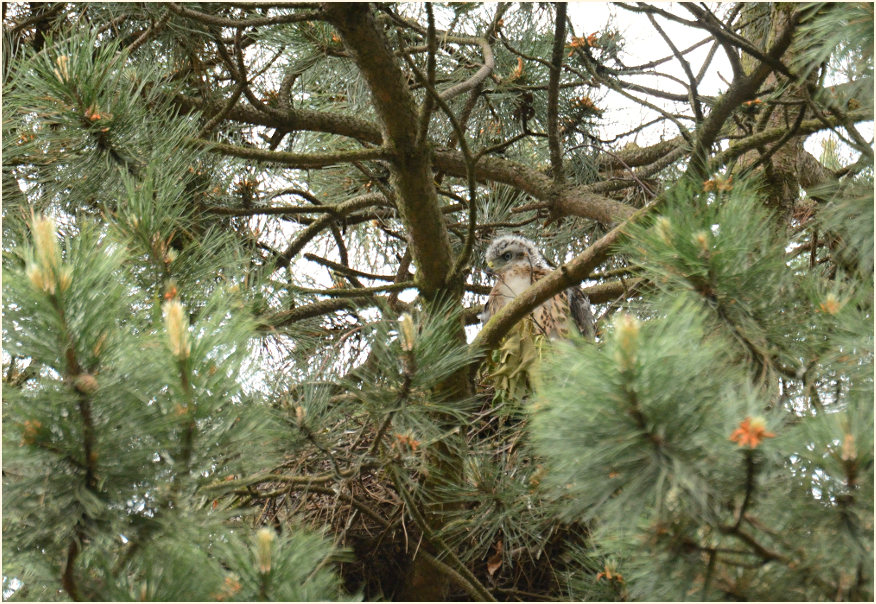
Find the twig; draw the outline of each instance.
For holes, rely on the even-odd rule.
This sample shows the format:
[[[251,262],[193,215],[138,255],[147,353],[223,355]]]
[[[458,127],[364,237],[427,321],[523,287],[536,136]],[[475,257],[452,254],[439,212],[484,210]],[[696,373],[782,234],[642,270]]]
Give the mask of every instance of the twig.
[[[206,136],[228,115],[239,99],[247,84],[246,80],[240,79],[230,97],[223,108],[207,121],[194,138],[198,139],[202,139]],[[239,37],[242,31],[238,28],[235,33],[235,41],[239,43]]]
[[[697,81],[693,73],[689,63],[679,51],[671,39],[657,22],[653,15],[649,13],[647,16],[652,25],[661,36],[669,47],[673,54],[682,66],[689,81],[689,97],[691,106],[694,110],[696,121],[699,123],[703,118],[702,109],[697,94]]]
[[[326,227],[338,218],[369,206],[382,205],[386,204],[385,198],[380,193],[372,193],[352,198],[335,206],[336,211],[321,217],[300,232],[296,238],[278,258],[278,261],[289,263],[294,256],[303,249],[306,244],[315,237]]]
[[[426,3],[426,9],[428,22],[427,39],[427,68],[426,81],[433,90],[435,86],[436,52],[437,48],[435,29],[435,22],[433,10],[431,3]],[[434,98],[432,94],[427,94],[422,106],[419,118],[418,137],[418,145],[424,145],[428,138],[428,132],[430,120],[434,104]]]
[[[744,177],[744,174],[748,174],[752,172],[758,167],[767,163],[772,156],[786,143],[795,136],[799,136],[799,130],[806,112],[807,108],[802,106],[792,126],[786,130],[779,140],[765,152],[761,154],[757,161],[745,169],[742,176],[740,174],[740,179]]]
[[[766,560],[773,560],[778,561],[786,565],[790,565],[793,561],[787,557],[762,545],[752,536],[742,530],[733,526],[720,526],[719,529],[722,533],[734,535],[747,544],[761,557]]]
[[[746,476],[745,493],[743,501],[740,507],[736,521],[733,527],[735,531],[738,530],[743,520],[755,488],[755,477],[756,465],[754,459],[754,454],[753,450],[747,450],[745,459],[746,463]]]
[[[740,49],[770,67],[775,71],[787,77],[792,81],[796,81],[797,77],[780,61],[778,56],[770,52],[764,53],[753,44],[729,29],[722,23],[709,11],[689,2],[684,2],[680,4],[696,17],[700,25],[720,40],[726,40],[732,45]]]
[[[637,103],[648,108],[674,123],[678,129],[681,136],[690,142],[690,135],[687,130],[675,117],[659,107],[635,96],[629,93],[616,81],[602,76],[586,50],[578,47],[575,52],[583,59],[588,71],[595,80]]]
[[[31,26],[53,17],[67,6],[67,2],[59,2],[50,8],[44,11],[34,15],[14,25],[11,30],[11,33],[16,33]]]
[[[135,40],[129,45],[125,49],[128,54],[132,53],[150,38],[158,34],[163,29],[170,17],[170,11],[164,11],[164,12],[157,22],[152,25],[146,30]]]
[[[358,277],[376,280],[387,281],[395,281],[396,275],[383,275],[364,272],[329,260],[315,255],[311,253],[305,253],[304,258],[322,265],[333,270],[346,275],[352,275]]]
[[[376,293],[400,291],[417,287],[413,281],[407,281],[399,283],[392,283],[384,285],[371,287],[353,288],[342,288],[316,289],[301,287],[293,285],[288,286],[291,291],[298,293],[336,297],[353,298],[367,296]]]

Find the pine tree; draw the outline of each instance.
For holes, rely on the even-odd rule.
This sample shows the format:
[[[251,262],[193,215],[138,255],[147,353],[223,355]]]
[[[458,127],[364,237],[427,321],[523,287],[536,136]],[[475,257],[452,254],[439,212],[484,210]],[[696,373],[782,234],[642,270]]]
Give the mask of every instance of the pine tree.
[[[856,124],[873,119],[873,5],[737,4],[717,7],[617,4],[613,23],[593,33],[566,4],[4,3],[3,73],[3,581],[7,599],[311,600],[873,599],[873,149]],[[530,237],[557,269],[477,329],[481,305],[492,284],[480,257],[491,237],[506,230]],[[525,318],[541,301],[582,282],[599,316],[597,341],[533,339]],[[622,35],[624,20],[649,22],[666,55],[634,66]],[[624,131],[615,124],[619,99],[635,102],[652,116]],[[730,70],[714,95],[704,81],[716,55],[726,56]],[[671,27],[682,27],[704,43],[681,43]],[[813,132],[823,136],[820,158],[804,143]],[[684,74],[652,82],[672,63]]]

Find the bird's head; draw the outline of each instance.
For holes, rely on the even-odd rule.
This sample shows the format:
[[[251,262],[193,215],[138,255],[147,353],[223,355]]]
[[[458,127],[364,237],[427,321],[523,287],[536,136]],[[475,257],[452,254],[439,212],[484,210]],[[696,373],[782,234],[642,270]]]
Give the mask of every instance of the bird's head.
[[[487,272],[493,274],[500,274],[515,266],[524,266],[528,268],[537,267],[544,267],[546,263],[532,241],[519,236],[513,235],[501,235],[492,241],[487,250],[485,256],[487,267]]]

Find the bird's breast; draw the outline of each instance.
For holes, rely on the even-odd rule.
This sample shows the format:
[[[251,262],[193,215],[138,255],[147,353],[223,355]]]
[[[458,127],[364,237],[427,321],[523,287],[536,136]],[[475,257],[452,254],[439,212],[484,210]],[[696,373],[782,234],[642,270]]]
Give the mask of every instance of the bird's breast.
[[[502,306],[507,302],[516,297],[530,286],[532,281],[528,271],[509,271],[499,276],[493,292],[496,297],[500,299],[500,306]]]

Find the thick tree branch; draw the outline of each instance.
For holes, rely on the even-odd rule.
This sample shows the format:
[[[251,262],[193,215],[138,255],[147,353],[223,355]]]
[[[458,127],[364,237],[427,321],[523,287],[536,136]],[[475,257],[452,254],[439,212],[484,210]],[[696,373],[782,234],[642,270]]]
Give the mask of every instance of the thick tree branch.
[[[562,215],[574,215],[593,219],[606,224],[612,224],[634,213],[634,208],[593,192],[591,188],[586,186],[566,186],[557,191],[549,177],[521,163],[494,157],[485,157],[480,159],[475,167],[475,177],[479,180],[490,180],[511,185],[542,201],[550,202],[556,200],[555,210]],[[446,150],[435,150],[435,166],[448,174],[463,175],[465,170],[465,163],[460,153]]]
[[[365,142],[381,144],[380,130],[366,120],[343,114],[298,109],[287,114],[287,119],[281,119],[237,106],[229,112],[228,118],[244,123],[267,126],[291,131],[302,130],[332,133],[356,138]],[[496,181],[516,187],[543,201],[551,201],[554,192],[550,178],[531,168],[520,163],[500,158],[486,156],[479,160],[475,169],[475,176],[478,181]],[[587,187],[566,188],[560,191],[555,210],[560,214],[573,215],[593,219],[605,224],[612,224],[630,215],[634,208],[604,196],[598,195],[595,188]],[[432,155],[435,169],[457,177],[466,177],[466,163],[462,152],[446,149],[436,149]],[[246,154],[237,156],[274,161],[288,156],[274,156],[271,151],[228,146],[229,151],[234,152],[238,149],[244,149]],[[207,106],[201,100],[177,94],[175,100],[181,108],[191,110],[203,110]],[[309,161],[328,160],[322,154],[289,154],[290,161]],[[366,155],[377,150],[366,149],[361,151],[352,151],[350,157],[362,152]],[[217,143],[209,142],[218,150]]]
[[[324,315],[341,310],[350,310],[362,307],[374,306],[378,304],[376,297],[363,297],[361,298],[339,298],[319,301],[308,305],[302,306],[261,317],[259,327],[263,331],[269,332],[275,329],[303,320]]]
[[[361,142],[380,144],[382,140],[379,127],[369,121],[349,114],[303,109],[294,109],[286,111],[276,110],[270,114],[241,106],[235,106],[228,113],[227,118],[246,124],[263,126],[290,131],[312,131],[329,133],[349,137]],[[210,103],[198,98],[182,94],[177,94],[172,98],[181,111],[199,111],[214,112],[220,110],[219,104]]]
[[[431,154],[428,148],[417,144],[417,114],[415,102],[395,57],[389,47],[382,28],[378,27],[370,7],[364,4],[337,3],[324,5],[327,16],[337,30],[371,90],[375,109],[381,120],[384,146],[391,151],[392,182],[398,195],[398,209],[407,227],[413,259],[417,266],[417,283],[426,299],[432,299],[448,285],[446,281],[452,267],[452,259],[448,236],[433,182]]]

